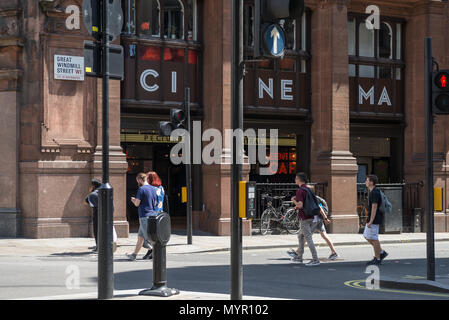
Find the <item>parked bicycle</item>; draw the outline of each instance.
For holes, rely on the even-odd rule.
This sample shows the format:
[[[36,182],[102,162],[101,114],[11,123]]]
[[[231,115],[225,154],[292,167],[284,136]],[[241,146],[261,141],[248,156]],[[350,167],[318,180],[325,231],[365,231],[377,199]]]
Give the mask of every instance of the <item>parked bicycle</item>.
[[[263,212],[261,216],[260,227],[260,231],[262,235],[266,235],[270,229],[270,227],[276,227],[280,229],[285,229],[288,233],[293,234],[298,233],[299,225],[297,217],[297,212],[293,206],[292,208],[293,202],[289,201],[282,201],[288,196],[275,196],[273,197],[267,194],[263,194],[261,198],[267,200],[267,208]],[[280,205],[277,207],[273,206],[273,201],[277,201],[275,200],[280,200]]]

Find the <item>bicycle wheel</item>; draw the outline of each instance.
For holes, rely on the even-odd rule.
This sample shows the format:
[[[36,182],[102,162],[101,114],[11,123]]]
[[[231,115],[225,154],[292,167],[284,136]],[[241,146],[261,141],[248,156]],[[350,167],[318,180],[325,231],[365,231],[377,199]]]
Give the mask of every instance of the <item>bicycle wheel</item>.
[[[284,218],[282,222],[283,225],[286,230],[289,234],[297,234],[299,231],[299,224],[296,210],[293,208],[287,210]]]
[[[260,226],[260,231],[261,235],[266,235],[268,232],[270,228],[270,222],[272,214],[271,210],[267,209],[262,213],[261,217]]]

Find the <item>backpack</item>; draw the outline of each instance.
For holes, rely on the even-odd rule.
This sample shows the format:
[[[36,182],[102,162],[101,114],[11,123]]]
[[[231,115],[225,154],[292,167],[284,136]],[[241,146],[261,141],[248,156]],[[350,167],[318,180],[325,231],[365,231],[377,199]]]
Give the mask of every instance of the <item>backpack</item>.
[[[306,192],[306,197],[303,205],[303,209],[306,216],[311,218],[317,215],[320,215],[320,209],[318,200],[314,194],[310,189],[306,188],[300,188]]]
[[[328,218],[330,217],[329,210],[329,208],[326,201],[322,198],[316,195],[314,196],[317,198],[318,202],[318,204],[322,206],[322,208]]]
[[[389,201],[388,199],[382,190],[379,190],[381,195],[382,202],[380,207],[379,208],[380,211],[387,214],[391,214],[392,210],[392,205]]]

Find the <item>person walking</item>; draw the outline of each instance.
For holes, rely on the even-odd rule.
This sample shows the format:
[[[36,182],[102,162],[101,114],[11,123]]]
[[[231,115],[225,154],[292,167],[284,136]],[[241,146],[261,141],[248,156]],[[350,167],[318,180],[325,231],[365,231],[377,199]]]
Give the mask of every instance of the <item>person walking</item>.
[[[134,252],[130,254],[127,254],[128,258],[132,261],[136,260],[137,255],[145,242],[149,243],[148,234],[148,218],[151,216],[157,215],[156,207],[157,205],[157,199],[156,188],[148,184],[147,177],[145,173],[139,173],[136,178],[139,188],[136,197],[131,197],[131,200],[136,207],[138,207],[139,221],[138,239],[136,245]]]
[[[381,248],[380,240],[379,242],[378,237],[379,231],[379,227],[383,222],[383,212],[379,209],[382,203],[382,198],[380,190],[376,186],[378,182],[378,179],[376,175],[368,175],[365,182],[366,187],[369,189],[368,210],[368,221],[365,227],[363,235],[368,242],[373,246],[374,256],[373,260],[369,261],[366,265],[381,265],[381,262],[387,257],[388,253]]]
[[[317,253],[312,237],[313,232],[312,228],[313,222],[313,218],[307,216],[304,211],[303,208],[306,197],[308,187],[306,186],[307,180],[307,175],[301,172],[297,174],[295,178],[295,182],[299,187],[296,193],[296,197],[292,197],[291,201],[295,204],[298,212],[299,226],[298,238],[299,246],[297,254],[297,257],[293,259],[293,261],[302,264],[303,262],[304,245],[305,245],[304,241],[307,241],[310,250],[312,255],[312,260],[304,265],[310,267],[320,265]]]
[[[335,260],[339,257],[331,240],[328,236],[324,225],[329,225],[331,222],[327,215],[328,209],[327,205],[325,200],[320,197],[316,196],[319,202],[321,216],[315,216],[312,227],[312,232],[318,232],[325,241],[330,249],[332,254],[327,259],[331,261]],[[291,249],[286,253],[291,256],[292,260],[298,259],[299,247],[297,250]]]
[[[156,207],[155,205],[155,210],[158,214],[164,211],[164,206],[165,192],[160,178],[156,172],[152,171],[151,171],[147,173],[147,180],[148,184],[156,188],[157,202]],[[147,254],[141,259],[152,259],[152,248],[150,247],[147,252]]]
[[[95,246],[88,249],[92,249],[93,252],[98,252],[98,189],[101,185],[101,182],[97,179],[92,179],[91,181],[91,185],[90,192],[86,198],[85,203],[89,205],[92,209],[92,214],[93,230],[95,241]]]

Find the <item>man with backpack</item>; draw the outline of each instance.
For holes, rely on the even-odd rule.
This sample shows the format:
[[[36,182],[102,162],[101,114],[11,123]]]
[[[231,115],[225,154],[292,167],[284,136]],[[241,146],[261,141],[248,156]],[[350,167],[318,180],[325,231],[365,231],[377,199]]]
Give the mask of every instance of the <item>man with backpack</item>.
[[[378,239],[379,230],[379,226],[383,223],[384,213],[381,209],[383,207],[385,212],[385,207],[387,200],[381,191],[381,190],[376,187],[378,180],[377,176],[373,175],[368,175],[365,182],[366,187],[369,189],[369,195],[368,218],[363,235],[368,242],[373,246],[375,257],[365,265],[380,265],[383,259],[387,257],[388,253],[382,249],[380,243]],[[391,204],[387,203],[390,207],[391,209]]]
[[[330,219],[328,217],[329,210],[326,201],[322,198],[316,195],[320,208],[320,216],[314,216],[312,228],[313,232],[318,232],[325,241],[330,249],[331,253],[327,260],[331,261],[335,260],[339,257],[336,251],[331,239],[327,235],[326,231],[325,226],[331,223]],[[292,259],[293,262],[298,258],[298,250],[291,249],[286,252]],[[313,190],[313,186],[309,188]]]
[[[295,205],[298,212],[299,226],[298,238],[299,246],[297,256],[292,261],[303,264],[304,242],[306,240],[312,255],[312,260],[304,265],[306,266],[316,266],[320,265],[316,249],[312,238],[313,232],[313,219],[314,217],[311,211],[316,210],[315,206],[318,207],[318,215],[320,210],[316,201],[313,201],[310,195],[313,192],[306,186],[307,180],[307,175],[304,173],[298,173],[295,178],[295,182],[299,187],[296,193],[296,197],[292,197],[292,201]]]

